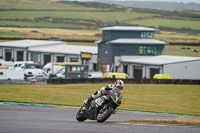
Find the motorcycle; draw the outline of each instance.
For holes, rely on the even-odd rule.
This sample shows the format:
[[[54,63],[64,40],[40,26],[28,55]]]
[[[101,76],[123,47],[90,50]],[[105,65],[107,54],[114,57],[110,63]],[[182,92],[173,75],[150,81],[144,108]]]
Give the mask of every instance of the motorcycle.
[[[105,95],[103,95],[96,99],[92,101],[88,108],[83,103],[83,105],[79,110],[76,115],[76,117],[77,121],[82,122],[86,120],[86,119],[95,120],[98,122],[103,122],[108,119],[115,110],[121,103],[121,100],[122,98],[120,94],[120,91],[115,90],[111,90]]]

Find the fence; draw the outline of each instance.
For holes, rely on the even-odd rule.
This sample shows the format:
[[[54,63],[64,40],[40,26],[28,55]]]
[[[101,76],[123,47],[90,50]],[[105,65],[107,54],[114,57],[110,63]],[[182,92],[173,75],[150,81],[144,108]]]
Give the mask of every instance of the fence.
[[[35,81],[21,80],[0,80],[0,85],[24,85],[37,84],[47,84],[47,82],[45,81]]]
[[[127,79],[123,80],[125,83],[136,84],[185,84],[196,85],[200,85],[200,80],[190,80],[174,79],[168,79],[170,80],[162,79],[158,79],[160,80],[156,79],[156,80],[154,79]],[[112,83],[117,79],[104,79],[90,78],[92,79],[88,78],[83,78],[85,79],[49,79],[47,82],[47,84],[66,84],[83,83]]]
[[[103,79],[97,78],[85,78],[83,79],[50,79],[46,82],[47,81],[39,81],[33,82],[25,80],[0,80],[0,85],[4,84],[11,85],[22,85],[39,84],[67,84],[84,83],[111,83],[115,82],[116,79],[110,78]],[[200,85],[200,80],[192,80],[174,79],[141,79],[125,79],[123,80],[127,85],[127,83],[130,84],[181,84],[196,85]]]

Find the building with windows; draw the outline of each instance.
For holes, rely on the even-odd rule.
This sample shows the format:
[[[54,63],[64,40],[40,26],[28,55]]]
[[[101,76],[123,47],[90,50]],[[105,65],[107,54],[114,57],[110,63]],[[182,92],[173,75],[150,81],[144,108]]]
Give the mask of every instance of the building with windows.
[[[39,63],[43,65],[49,63],[49,62],[53,63],[58,62],[78,62],[81,64],[83,60],[82,60],[81,56],[80,58],[81,53],[91,53],[92,56],[90,60],[90,69],[93,70],[93,66],[96,70],[97,58],[97,47],[93,46],[88,46],[68,45],[66,42],[62,41],[32,40],[20,40],[16,41],[4,42],[0,43],[0,57],[6,61],[33,61]]]
[[[98,42],[98,68],[102,71],[104,72],[109,71],[120,71],[119,68],[120,68],[119,63],[121,55],[122,56],[154,56],[161,55],[164,47],[167,43],[157,40],[153,39],[156,29],[143,27],[133,27],[119,26],[116,26],[112,27],[106,27],[99,30],[102,30],[102,40]]]
[[[162,55],[158,55],[160,56],[138,56],[126,57],[122,57],[121,64],[121,72],[124,72],[129,74],[132,78],[139,79],[152,79],[155,74],[166,74],[170,75],[170,78],[173,79],[200,79],[200,68],[199,70],[200,64],[200,58],[196,57],[176,56]]]

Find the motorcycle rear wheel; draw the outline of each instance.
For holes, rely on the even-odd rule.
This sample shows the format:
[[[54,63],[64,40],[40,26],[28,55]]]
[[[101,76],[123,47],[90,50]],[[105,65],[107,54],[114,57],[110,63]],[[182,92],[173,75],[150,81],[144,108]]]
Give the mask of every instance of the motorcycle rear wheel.
[[[84,115],[82,111],[82,107],[83,108],[82,106],[77,113],[76,116],[77,121],[82,122],[86,120],[87,119]]]
[[[99,113],[97,115],[97,119],[96,117],[97,121],[98,122],[103,122],[109,118],[112,113],[113,109],[114,108],[110,106],[105,110],[103,111],[105,112]]]

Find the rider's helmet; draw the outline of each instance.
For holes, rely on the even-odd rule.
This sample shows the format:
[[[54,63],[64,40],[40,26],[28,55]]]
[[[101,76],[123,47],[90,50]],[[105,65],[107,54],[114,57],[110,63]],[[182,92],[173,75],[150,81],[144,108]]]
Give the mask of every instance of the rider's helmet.
[[[121,80],[116,80],[114,84],[114,87],[118,89],[123,90],[124,86],[124,82]]]

